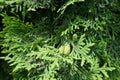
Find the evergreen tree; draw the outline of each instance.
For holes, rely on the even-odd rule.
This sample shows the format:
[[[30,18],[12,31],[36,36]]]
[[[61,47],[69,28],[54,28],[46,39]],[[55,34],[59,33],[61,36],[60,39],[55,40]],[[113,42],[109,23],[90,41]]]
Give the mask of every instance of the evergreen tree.
[[[119,0],[61,0],[5,0],[0,0],[1,16],[3,17],[2,22],[4,26],[3,30],[0,33],[0,44],[2,48],[1,54],[2,53],[6,54],[6,56],[0,58],[8,62],[11,70],[7,72],[12,75],[14,80],[120,80],[119,72],[120,74],[120,57],[119,53],[120,51],[119,47],[120,41],[119,42],[120,24],[120,5]],[[3,66],[5,70],[8,67]]]

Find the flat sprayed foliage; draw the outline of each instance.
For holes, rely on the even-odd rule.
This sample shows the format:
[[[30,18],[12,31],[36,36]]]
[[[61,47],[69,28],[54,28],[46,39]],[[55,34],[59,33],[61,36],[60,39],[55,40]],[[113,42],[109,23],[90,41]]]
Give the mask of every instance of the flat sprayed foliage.
[[[120,26],[120,19],[117,17],[120,17],[119,12],[120,14],[120,4],[118,0],[85,0],[87,1],[81,0],[12,0],[10,1],[6,0],[2,0],[0,8],[1,8],[1,16],[3,16],[2,22],[4,27],[0,34],[1,39],[0,44],[2,47],[2,52],[7,55],[1,58],[7,61],[11,67],[12,71],[10,74],[13,76],[13,80],[118,80],[120,79],[118,74],[120,74],[120,56],[119,52],[120,52],[119,46],[120,42],[119,40]],[[3,67],[6,68],[8,67]]]

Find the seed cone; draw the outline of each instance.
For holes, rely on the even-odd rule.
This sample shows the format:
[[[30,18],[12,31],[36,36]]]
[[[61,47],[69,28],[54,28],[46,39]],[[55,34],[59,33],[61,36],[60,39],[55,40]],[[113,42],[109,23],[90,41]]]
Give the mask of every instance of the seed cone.
[[[64,53],[64,46],[60,46],[59,51],[60,53]]]
[[[64,53],[65,54],[67,55],[70,54],[70,49],[71,51],[70,44],[65,44]]]

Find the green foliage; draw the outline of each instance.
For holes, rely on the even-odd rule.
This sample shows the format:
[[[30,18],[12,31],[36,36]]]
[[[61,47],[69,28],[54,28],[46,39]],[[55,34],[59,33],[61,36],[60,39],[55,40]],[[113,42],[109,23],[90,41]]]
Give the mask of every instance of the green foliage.
[[[97,0],[99,1],[89,0],[84,1],[82,0],[43,0],[12,0],[10,1],[4,0],[0,2],[2,2],[5,9],[4,8],[2,12],[3,19],[2,21],[5,27],[0,33],[1,40],[0,44],[2,47],[2,53],[8,54],[4,58],[13,68],[11,73],[13,76],[14,80],[119,80],[120,75],[115,75],[120,73],[119,53],[120,51],[119,43],[120,45],[119,39],[119,35],[120,31],[119,27],[120,25],[119,20],[120,22],[119,15],[120,9],[118,0],[111,1],[105,0],[106,1]],[[68,50],[69,54],[64,54],[58,49],[62,46],[64,46],[64,52]],[[69,44],[70,48],[67,50],[66,44]],[[5,7],[4,5],[9,5],[9,7]]]

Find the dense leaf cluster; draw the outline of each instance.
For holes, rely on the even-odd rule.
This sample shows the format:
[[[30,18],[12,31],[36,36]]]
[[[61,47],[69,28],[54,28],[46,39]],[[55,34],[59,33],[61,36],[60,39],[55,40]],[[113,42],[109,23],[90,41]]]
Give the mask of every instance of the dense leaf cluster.
[[[120,17],[120,4],[118,0],[85,0],[87,1],[81,0],[10,0],[12,1],[5,0],[0,1],[2,5],[0,6],[1,14],[3,17],[2,23],[4,24],[4,28],[0,33],[1,40],[0,44],[2,47],[2,52],[8,55],[1,58],[7,61],[11,67],[12,71],[10,74],[12,75],[14,80],[120,80],[119,72],[120,74],[120,57],[119,53],[120,51],[119,47],[120,43],[119,39],[120,29],[120,19],[117,17]]]

